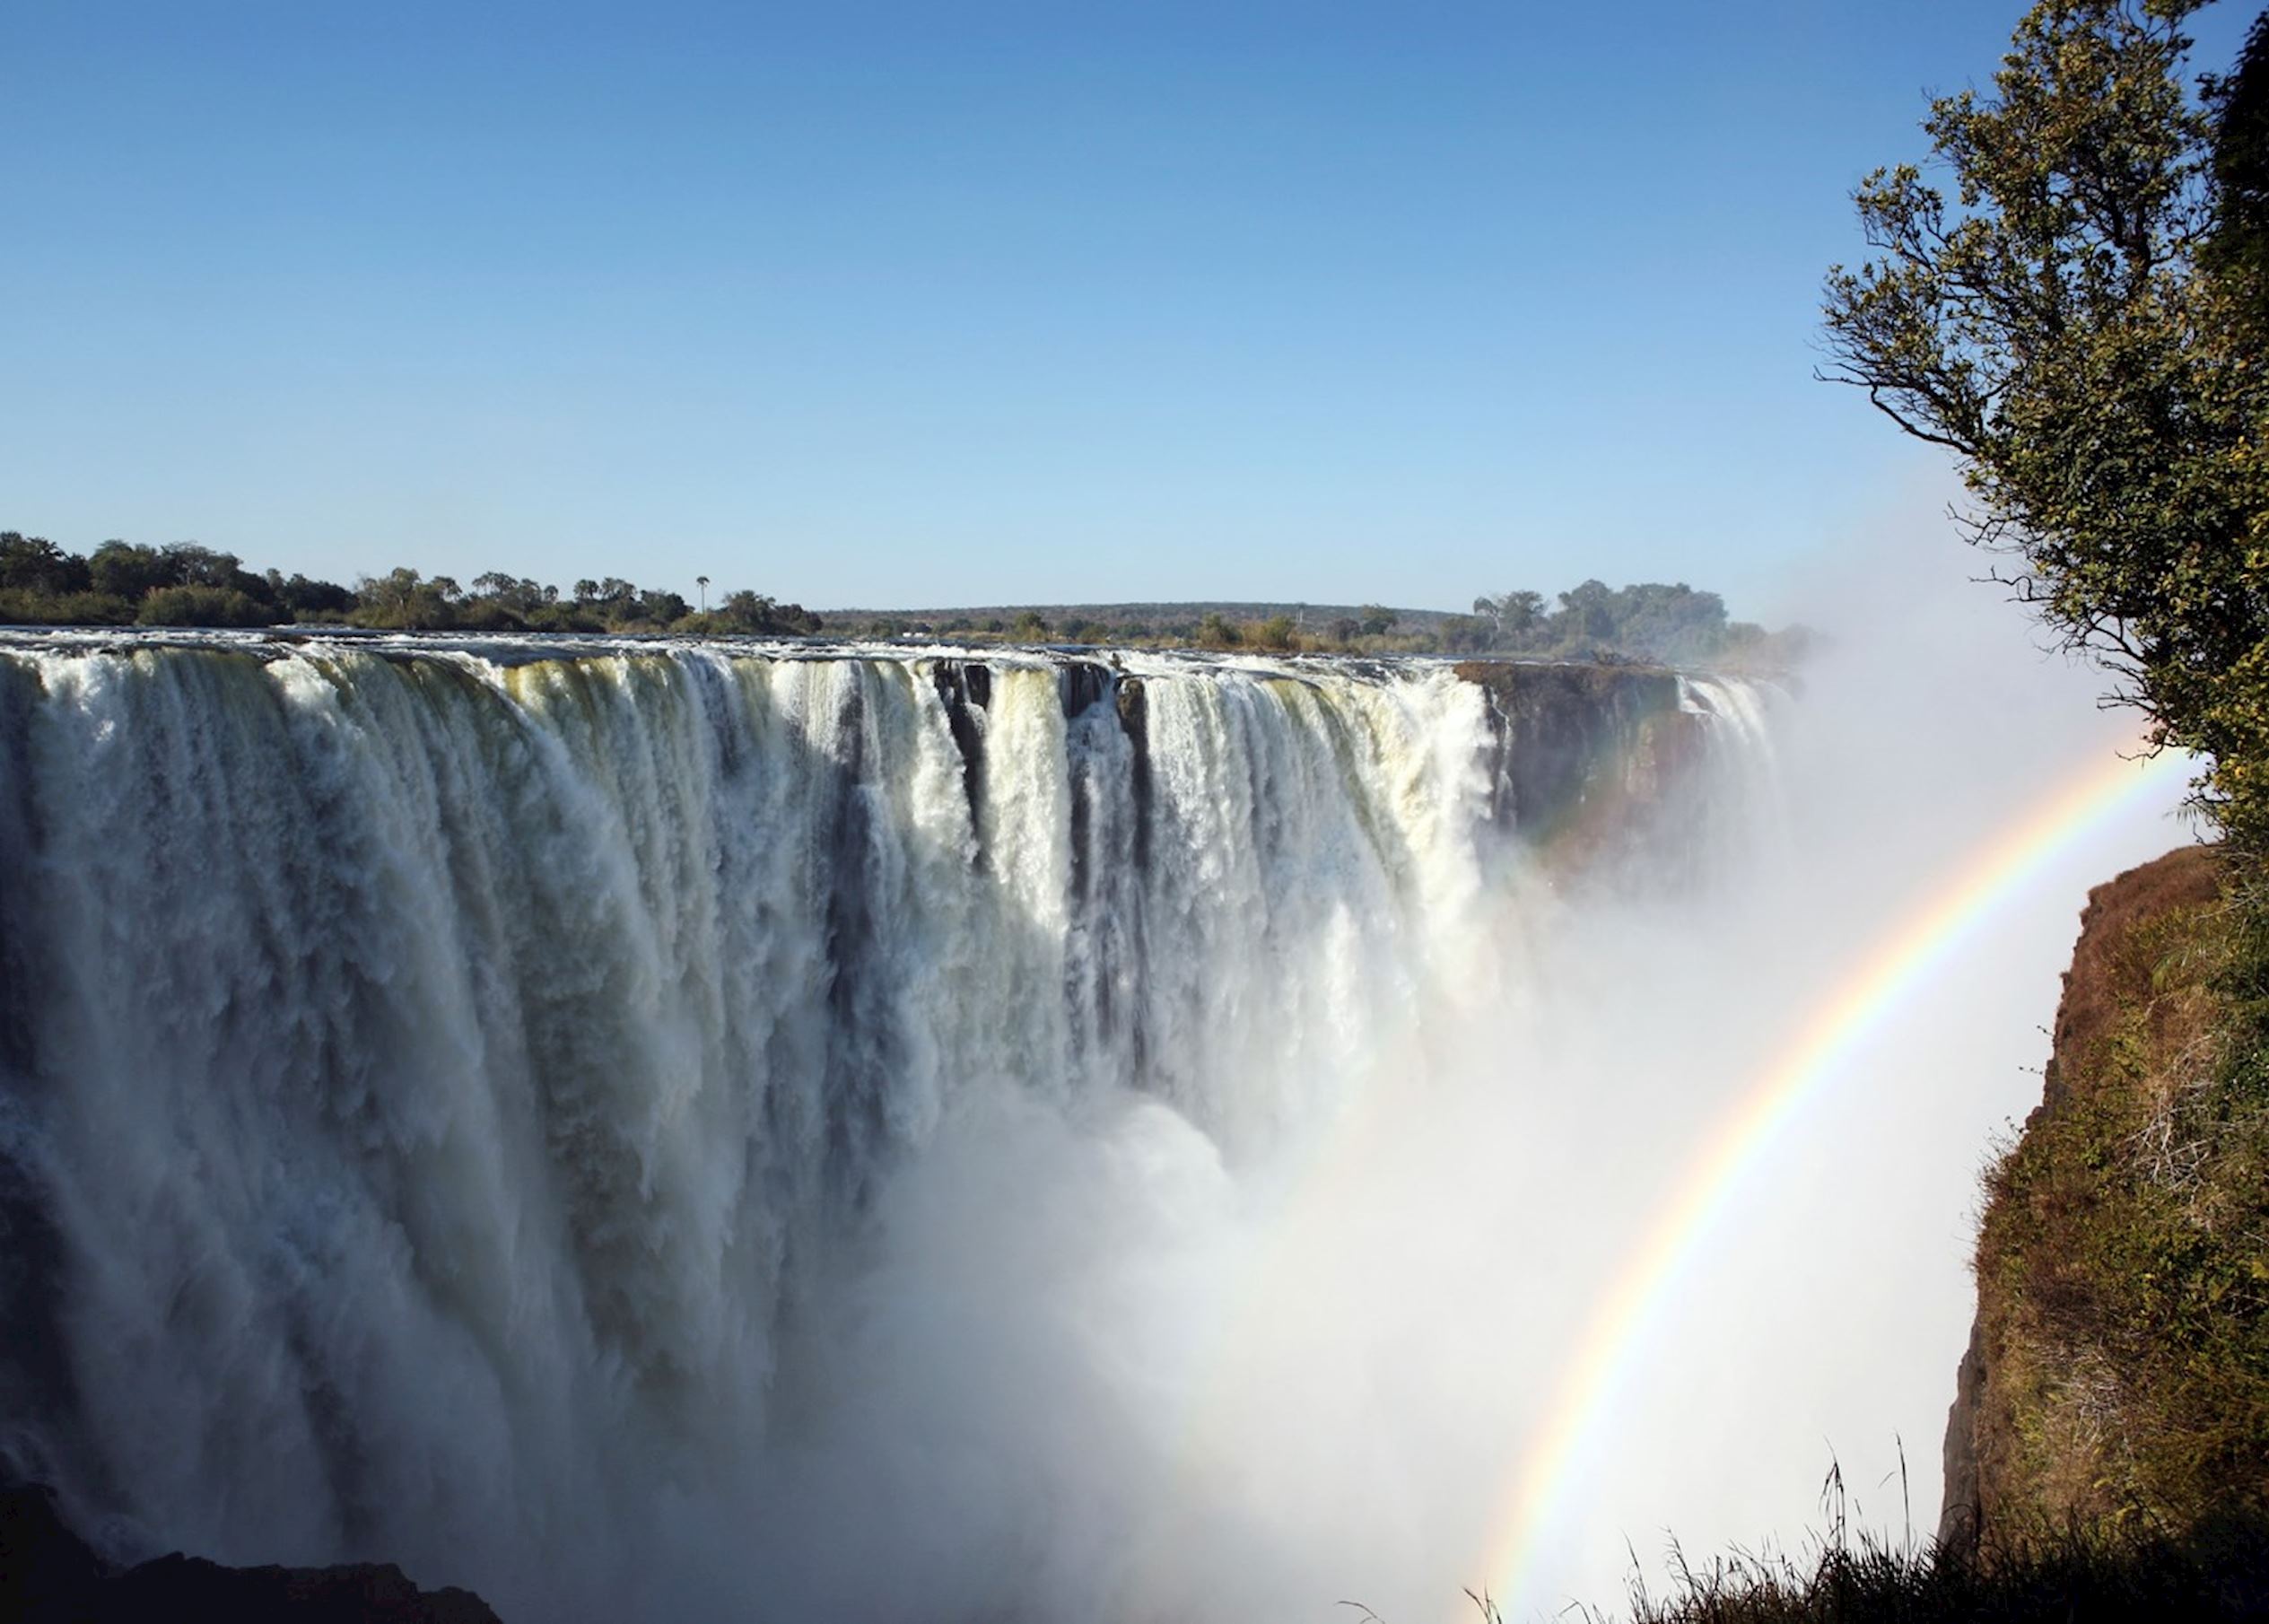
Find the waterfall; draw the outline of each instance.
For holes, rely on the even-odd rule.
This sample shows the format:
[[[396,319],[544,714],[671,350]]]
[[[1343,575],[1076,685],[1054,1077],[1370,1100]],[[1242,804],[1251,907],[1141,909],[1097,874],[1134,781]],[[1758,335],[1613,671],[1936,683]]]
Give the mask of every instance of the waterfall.
[[[1610,872],[1619,886],[1693,884],[1699,824],[1757,789],[1769,763],[1768,694],[1736,680],[1560,668],[750,645],[22,637],[0,645],[0,1454],[51,1482],[113,1542],[250,1562],[393,1559],[426,1581],[471,1583],[520,1616],[611,1615],[659,1555],[722,1568],[732,1554],[640,1532],[727,1514],[783,1428],[781,1384],[825,1355],[796,1340],[813,1294],[860,1267],[879,1195],[956,1114],[1007,1099],[1065,1118],[1133,1097],[1174,1113],[1235,1168],[1340,1106],[1374,1055],[1424,1052],[1432,1019],[1519,974],[1505,920]]]

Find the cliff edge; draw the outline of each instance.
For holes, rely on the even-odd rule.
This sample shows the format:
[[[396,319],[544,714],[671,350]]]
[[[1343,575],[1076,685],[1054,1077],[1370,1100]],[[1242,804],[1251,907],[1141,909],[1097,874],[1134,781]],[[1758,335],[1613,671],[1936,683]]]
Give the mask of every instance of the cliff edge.
[[[2269,1504],[2269,1045],[2262,1042],[2261,950],[2221,899],[2223,861],[2213,847],[2187,847],[2127,872],[2091,892],[2058,1010],[2042,1102],[1989,1175],[1976,1260],[1979,1306],[1949,1419],[1940,1543],[1954,1550],[2007,1550],[2071,1527],[2187,1534],[2231,1518],[2259,1518]]]

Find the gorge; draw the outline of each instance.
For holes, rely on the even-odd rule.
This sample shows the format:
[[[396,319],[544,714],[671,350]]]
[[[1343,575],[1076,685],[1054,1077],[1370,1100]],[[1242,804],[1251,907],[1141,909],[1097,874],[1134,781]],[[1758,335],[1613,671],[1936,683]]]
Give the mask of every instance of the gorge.
[[[1713,926],[1786,839],[1777,687],[1642,668],[508,638],[48,633],[0,646],[0,1450],[118,1561],[178,1548],[237,1564],[396,1561],[418,1583],[467,1585],[507,1616],[1234,1617],[1280,1583],[1281,1530],[1302,1493],[1346,1501],[1348,1570],[1458,1576],[1486,1531],[1381,1522],[1394,1496],[1484,1514],[1574,1314],[1709,1089],[1633,1088],[1633,1043],[1703,1079],[1738,1021],[1704,950],[1770,961]],[[1519,1292],[1470,1351],[1421,1323],[1459,1312],[1477,1262],[1508,1271]],[[1341,1336],[1343,1316],[1398,1300],[1427,1351]],[[1593,1062],[1569,1058],[1600,1027],[1628,1031]]]

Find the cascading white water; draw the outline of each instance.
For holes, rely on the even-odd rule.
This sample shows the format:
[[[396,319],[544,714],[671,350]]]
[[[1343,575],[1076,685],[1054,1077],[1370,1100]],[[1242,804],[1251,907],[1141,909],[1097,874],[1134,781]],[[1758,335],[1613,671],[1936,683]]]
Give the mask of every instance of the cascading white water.
[[[1330,1117],[1362,1073],[1351,1057],[1425,1053],[1432,1017],[1518,980],[1506,896],[1559,880],[1521,822],[1518,720],[1453,670],[1125,655],[1111,663],[961,650],[480,646],[217,638],[201,643],[22,638],[0,657],[0,1289],[12,1329],[0,1366],[0,1444],[125,1545],[180,1546],[236,1562],[390,1558],[425,1579],[469,1583],[522,1616],[607,1615],[655,1590],[654,1564],[703,1567],[692,1608],[763,1598],[764,1573],[733,1574],[732,1509],[762,1504],[761,1462],[831,1394],[826,1345],[800,1338],[801,1304],[860,1270],[873,1203],[949,1120],[988,1101],[1035,1102],[1066,1118],[1134,1095],[1170,1106],[1235,1165]],[[1740,683],[1689,677],[1671,695],[1703,759],[1680,776],[1661,747],[1630,786],[1657,819],[1691,817],[1758,771],[1766,747],[1759,696]]]

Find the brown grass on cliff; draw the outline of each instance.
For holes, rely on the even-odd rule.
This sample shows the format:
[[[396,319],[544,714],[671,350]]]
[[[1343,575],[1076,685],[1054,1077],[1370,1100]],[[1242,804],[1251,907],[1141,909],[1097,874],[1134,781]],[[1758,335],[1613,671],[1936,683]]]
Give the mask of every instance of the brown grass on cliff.
[[[2186,1531],[2234,1509],[2269,1510],[2269,1083],[2257,992],[2268,963],[2241,912],[2221,900],[2222,859],[2212,848],[2190,848],[2131,871],[2092,893],[2058,1015],[2042,1104],[1991,1175],[1977,1258],[1984,1381],[1972,1419],[1978,1514],[1994,1543],[2071,1526]]]

